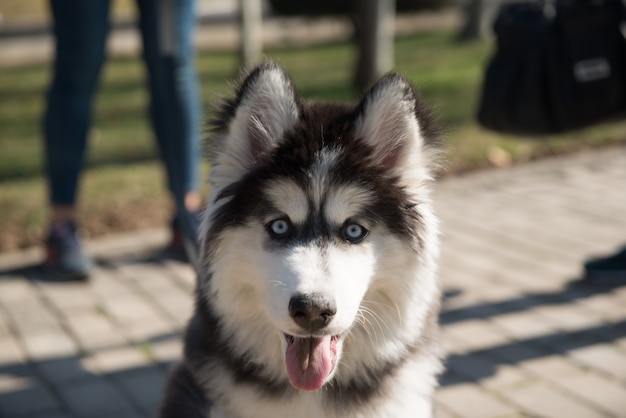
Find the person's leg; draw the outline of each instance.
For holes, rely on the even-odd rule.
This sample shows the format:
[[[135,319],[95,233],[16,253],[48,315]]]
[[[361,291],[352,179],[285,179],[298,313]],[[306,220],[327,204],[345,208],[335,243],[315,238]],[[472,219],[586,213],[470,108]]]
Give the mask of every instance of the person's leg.
[[[76,198],[80,172],[82,168],[91,116],[91,105],[104,59],[108,19],[109,0],[51,0],[50,5],[54,23],[54,33],[56,44],[52,81],[47,96],[46,110],[43,119],[43,126],[45,169],[48,181],[51,222],[48,244],[47,264],[66,270],[71,274],[75,270],[77,276],[84,276],[91,263],[82,253],[76,234]]]
[[[150,113],[155,134],[167,172],[168,184],[176,206],[176,213],[172,222],[172,242],[168,249],[176,255],[182,255],[183,251],[192,262],[197,248],[197,232],[199,228],[199,211],[201,202],[198,190],[198,172],[201,155],[200,144],[200,127],[201,109],[198,84],[195,68],[195,53],[193,38],[196,22],[196,0],[137,0],[140,12],[140,25],[144,48],[143,55],[148,70],[151,99]]]
[[[148,70],[151,99],[150,111],[153,126],[163,160],[166,167],[169,187],[176,204],[178,215],[187,211],[196,212],[200,207],[200,196],[198,192],[198,181],[200,156],[200,128],[201,108],[198,83],[195,67],[195,53],[193,38],[196,22],[196,0],[138,0],[140,15],[140,27],[142,34],[144,49],[143,55]]]

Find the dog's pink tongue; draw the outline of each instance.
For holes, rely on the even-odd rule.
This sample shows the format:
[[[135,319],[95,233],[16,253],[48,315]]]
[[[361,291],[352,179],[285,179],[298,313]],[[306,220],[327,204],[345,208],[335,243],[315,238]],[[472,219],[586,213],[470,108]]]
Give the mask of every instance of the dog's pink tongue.
[[[294,387],[301,390],[310,391],[315,391],[322,387],[334,367],[335,357],[335,352],[331,345],[331,336],[325,336],[323,337],[301,338],[293,338],[293,342],[289,342],[286,354],[286,363],[289,380]]]

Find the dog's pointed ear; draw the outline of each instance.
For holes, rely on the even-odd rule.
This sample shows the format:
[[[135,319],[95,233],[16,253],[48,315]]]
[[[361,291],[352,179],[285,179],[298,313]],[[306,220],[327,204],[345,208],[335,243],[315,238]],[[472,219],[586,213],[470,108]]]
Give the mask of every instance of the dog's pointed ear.
[[[412,166],[418,166],[418,162],[423,164],[424,138],[424,126],[420,126],[418,114],[423,113],[416,93],[408,80],[396,73],[390,73],[379,80],[364,96],[356,111],[355,126],[356,135],[370,146],[373,152],[373,163],[392,169],[397,169],[402,173]],[[424,125],[431,125],[428,119]]]
[[[226,129],[226,136],[221,153],[229,155],[233,159],[229,162],[238,168],[240,173],[259,163],[264,161],[283,136],[284,133],[294,125],[298,118],[299,112],[298,100],[291,80],[285,71],[279,66],[268,60],[251,71],[238,88],[236,98],[230,105],[231,118]]]

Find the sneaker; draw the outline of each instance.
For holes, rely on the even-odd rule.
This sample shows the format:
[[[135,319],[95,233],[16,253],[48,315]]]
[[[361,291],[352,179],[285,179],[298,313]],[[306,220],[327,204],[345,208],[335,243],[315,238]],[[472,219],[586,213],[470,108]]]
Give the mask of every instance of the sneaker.
[[[199,212],[187,212],[184,219],[180,219],[180,215],[176,215],[171,222],[172,239],[166,250],[166,254],[171,257],[184,261],[193,263],[197,255],[199,245],[197,236],[200,225],[200,217]]]
[[[65,222],[51,226],[49,234],[46,241],[46,259],[44,265],[47,269],[59,274],[65,278],[73,280],[83,280],[87,279],[93,267],[93,263],[83,252],[77,233],[77,229],[75,223],[70,220]]]
[[[613,255],[608,257],[587,261],[585,264],[585,275],[584,282],[589,284],[598,285],[621,285],[626,284],[626,248],[625,248]]]

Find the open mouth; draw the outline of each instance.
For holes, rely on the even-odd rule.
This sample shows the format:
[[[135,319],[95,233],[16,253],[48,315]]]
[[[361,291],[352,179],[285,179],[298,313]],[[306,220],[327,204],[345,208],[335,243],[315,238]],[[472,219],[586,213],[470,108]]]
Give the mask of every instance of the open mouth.
[[[286,357],[286,364],[288,376],[291,383],[294,387],[300,390],[311,391],[316,391],[322,387],[334,369],[337,357],[337,345],[340,335],[326,336],[297,337],[285,334],[285,338],[287,342]]]

